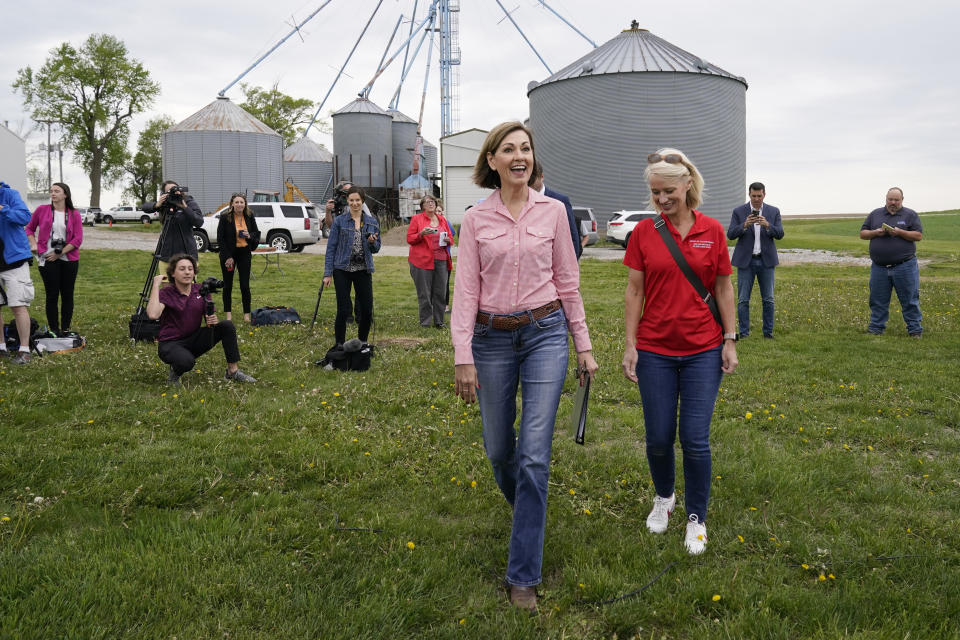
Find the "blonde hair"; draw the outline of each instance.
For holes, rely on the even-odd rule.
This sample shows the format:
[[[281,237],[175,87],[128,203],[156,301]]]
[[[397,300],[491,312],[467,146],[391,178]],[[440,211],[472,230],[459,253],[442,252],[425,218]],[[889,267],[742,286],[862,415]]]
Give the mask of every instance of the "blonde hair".
[[[696,167],[682,151],[672,148],[661,148],[656,152],[663,158],[670,155],[678,155],[681,159],[681,163],[669,163],[662,159],[657,162],[648,164],[643,175],[648,183],[653,176],[680,181],[684,178],[689,178],[689,183],[686,198],[686,206],[692,210],[700,206],[704,189],[704,180]],[[650,204],[653,209],[659,211],[655,199],[651,194]]]

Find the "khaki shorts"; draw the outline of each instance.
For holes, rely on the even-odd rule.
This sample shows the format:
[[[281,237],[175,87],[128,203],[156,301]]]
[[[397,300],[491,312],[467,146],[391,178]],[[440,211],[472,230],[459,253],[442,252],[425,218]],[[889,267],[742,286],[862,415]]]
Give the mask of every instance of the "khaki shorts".
[[[29,307],[34,297],[34,286],[31,279],[29,263],[24,263],[19,267],[5,271],[0,271],[0,285],[6,293],[6,297],[0,291],[0,303],[12,307]]]

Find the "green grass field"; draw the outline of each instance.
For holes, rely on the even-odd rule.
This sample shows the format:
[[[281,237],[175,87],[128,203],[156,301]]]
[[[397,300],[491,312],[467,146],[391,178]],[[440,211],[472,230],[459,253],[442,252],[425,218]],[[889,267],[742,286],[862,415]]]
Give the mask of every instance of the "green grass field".
[[[960,269],[956,257],[960,216],[925,216],[920,255],[934,261],[920,271],[924,339],[908,340],[895,300],[885,336],[866,336],[868,267],[784,266],[777,269],[777,340],[745,339],[738,347],[740,369],[723,382],[713,425],[714,476],[707,553],[692,559],[683,552],[683,511],[679,508],[667,533],[656,537],[643,526],[653,495],[645,457],[639,392],[620,373],[625,266],[585,259],[581,278],[590,329],[601,368],[592,395],[586,447],[574,444],[568,424],[575,382],[568,378],[554,442],[540,615],[531,618],[508,606],[502,584],[511,512],[497,490],[483,451],[479,411],[452,396],[452,353],[448,333],[418,328],[414,290],[404,258],[378,258],[375,285],[377,357],[368,373],[323,372],[311,364],[333,343],[334,292],[324,292],[316,331],[302,325],[241,330],[242,367],[261,381],[245,387],[224,382],[222,349],[206,354],[179,390],[168,389],[154,345],[129,345],[126,326],[147,272],[149,256],[129,251],[83,251],[74,324],[89,340],[82,353],[49,356],[23,368],[0,362],[0,638],[954,638],[960,636],[960,390]],[[322,270],[322,256],[292,255],[253,282],[254,305],[292,304],[308,326]],[[860,221],[789,222],[782,246],[832,249],[865,255],[868,243],[855,239]],[[216,274],[215,255],[202,254],[200,277]],[[42,285],[36,276],[38,298],[32,314],[42,322]],[[754,296],[753,322],[759,322],[759,295]]]

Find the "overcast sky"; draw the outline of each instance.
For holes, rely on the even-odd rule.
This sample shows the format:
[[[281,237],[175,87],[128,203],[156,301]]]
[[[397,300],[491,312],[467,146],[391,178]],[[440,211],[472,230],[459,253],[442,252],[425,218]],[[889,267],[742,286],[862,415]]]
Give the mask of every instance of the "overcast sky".
[[[746,80],[747,180],[767,183],[767,201],[786,213],[865,212],[882,205],[887,186],[898,185],[905,190],[905,205],[923,211],[960,207],[960,87],[959,2],[939,0],[888,1],[834,0],[640,2],[633,0],[547,0],[548,4],[600,45],[614,37],[634,19],[658,36]],[[150,117],[165,113],[179,122],[215,99],[218,92],[325,0],[224,0],[145,2],[138,0],[48,0],[4,8],[0,77],[0,118],[16,131],[30,121],[11,85],[20,67],[42,67],[50,49],[67,40],[78,46],[92,33],[109,33],[124,41],[133,57],[143,62],[162,89],[151,111],[134,119],[135,134]],[[528,117],[527,83],[550,75],[493,0],[461,0],[460,128],[489,128],[500,121]],[[243,80],[266,88],[277,82],[282,92],[320,102],[378,0],[334,0]],[[399,16],[410,16],[415,0],[384,0],[368,32],[322,111],[326,114],[347,104],[371,78]],[[554,72],[587,53],[593,47],[533,0],[501,0]],[[437,145],[439,136],[439,72],[435,50],[424,119],[424,136]],[[424,77],[425,48],[404,86],[399,110],[417,118]],[[370,98],[385,109],[399,81],[399,59],[375,84]],[[65,165],[64,178],[73,188],[78,206],[88,201],[89,181],[81,170]],[[118,188],[103,194],[103,208],[119,203]],[[28,141],[28,151],[46,139],[35,132]],[[226,94],[239,103],[243,96],[237,84]],[[419,0],[417,21],[430,1]],[[332,147],[327,135],[315,139]],[[35,162],[46,169],[43,154]]]

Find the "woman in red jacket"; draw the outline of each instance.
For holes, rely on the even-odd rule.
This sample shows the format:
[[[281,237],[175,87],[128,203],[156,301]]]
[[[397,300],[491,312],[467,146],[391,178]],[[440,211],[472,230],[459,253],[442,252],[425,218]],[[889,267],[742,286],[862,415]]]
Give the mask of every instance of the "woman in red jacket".
[[[432,195],[427,195],[420,201],[421,211],[411,219],[407,234],[407,241],[410,246],[408,260],[410,264],[410,271],[416,287],[419,309],[419,319],[421,326],[443,328],[448,276],[452,266],[450,250],[454,233],[450,225],[438,210],[437,200]]]
[[[69,186],[59,182],[50,187],[51,204],[38,206],[25,228],[32,249],[37,252],[39,269],[45,287],[46,314],[49,330],[59,335],[70,330],[74,307],[74,290],[79,264],[79,250],[83,236],[81,215],[74,207]],[[62,299],[62,304],[58,311],[58,304]]]

